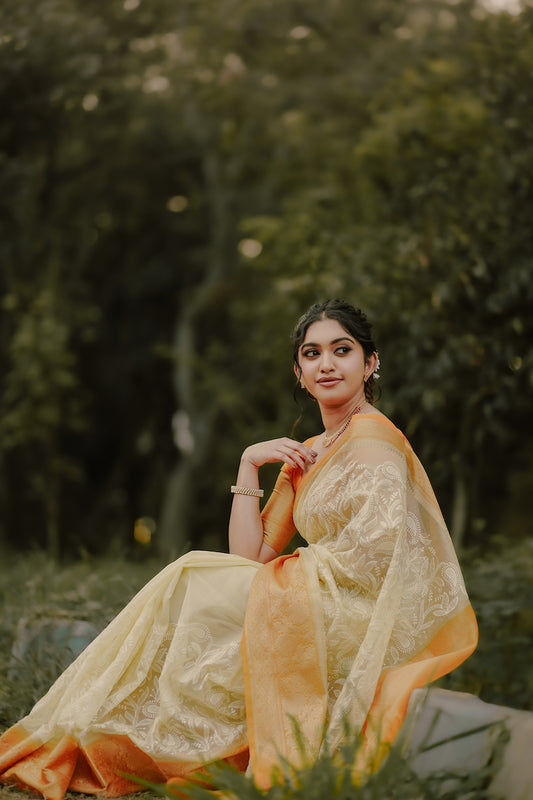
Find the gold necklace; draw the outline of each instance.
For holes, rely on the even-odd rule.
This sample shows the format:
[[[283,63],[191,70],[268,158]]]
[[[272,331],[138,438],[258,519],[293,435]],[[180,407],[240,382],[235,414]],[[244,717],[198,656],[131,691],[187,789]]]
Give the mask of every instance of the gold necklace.
[[[330,447],[346,430],[353,416],[359,413],[362,409],[365,404],[366,400],[359,406],[355,408],[348,416],[341,426],[339,430],[329,436],[324,431],[322,442],[323,447],[326,448]]]

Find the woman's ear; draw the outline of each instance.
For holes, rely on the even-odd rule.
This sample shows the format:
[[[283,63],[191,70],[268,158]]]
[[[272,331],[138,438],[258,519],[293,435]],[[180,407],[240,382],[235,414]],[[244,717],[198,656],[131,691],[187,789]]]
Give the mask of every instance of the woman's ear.
[[[294,365],[294,372],[298,381],[299,381],[301,388],[305,388],[304,382],[303,381],[302,374],[300,366],[296,363]]]
[[[365,373],[364,380],[367,381],[370,377],[376,370],[378,368],[379,360],[378,353],[374,351],[366,360]]]

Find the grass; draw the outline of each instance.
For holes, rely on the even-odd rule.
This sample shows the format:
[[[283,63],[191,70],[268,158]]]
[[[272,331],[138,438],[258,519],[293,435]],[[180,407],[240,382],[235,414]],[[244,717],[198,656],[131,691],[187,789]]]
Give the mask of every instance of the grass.
[[[37,648],[29,642],[23,658],[13,659],[12,649],[19,623],[22,619],[30,633],[41,628],[49,622],[63,624],[79,620],[90,624],[95,631],[101,630],[148,580],[160,569],[161,564],[153,560],[142,563],[132,563],[123,558],[91,560],[87,559],[65,567],[57,567],[43,553],[36,552],[22,558],[4,554],[2,561],[10,567],[0,572],[0,607],[2,611],[0,622],[0,729],[7,728],[28,712],[72,659],[72,650],[58,642],[43,636]]]
[[[3,800],[31,800],[35,800],[40,796],[35,793],[23,790],[10,786],[0,786],[0,798]],[[159,793],[157,794],[151,791],[143,792],[123,796],[122,800],[154,800],[161,797]],[[65,800],[89,800],[87,795],[71,792],[67,792],[65,796]]]
[[[60,622],[80,620],[90,623],[99,631],[118,613],[137,591],[160,570],[163,564],[154,558],[135,562],[119,556],[99,559],[86,558],[63,567],[58,567],[40,551],[22,557],[11,554],[3,554],[2,563],[10,567],[0,572],[0,607],[2,611],[0,621],[0,732],[10,726],[27,713],[73,658],[71,649],[48,642],[31,651],[24,659],[13,660],[12,649],[18,624],[22,618],[30,628],[51,619]],[[0,798],[7,800],[26,800],[35,795],[10,786],[0,787]],[[158,796],[151,791],[127,795],[134,800],[148,800]],[[87,796],[69,792],[66,796],[67,800],[81,800]]]

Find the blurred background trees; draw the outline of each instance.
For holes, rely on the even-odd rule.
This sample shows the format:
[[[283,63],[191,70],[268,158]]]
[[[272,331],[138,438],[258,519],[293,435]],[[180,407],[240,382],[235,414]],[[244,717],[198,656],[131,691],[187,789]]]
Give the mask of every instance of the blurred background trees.
[[[296,416],[289,335],[293,324],[310,302],[339,295],[365,308],[373,321],[383,366],[381,407],[406,432],[426,465],[457,543],[482,544],[493,534],[517,540],[529,533],[533,382],[533,10],[525,3],[520,13],[494,12],[474,0],[359,0],[305,0],[85,0],[4,0],[0,12],[0,370],[0,542],[21,550],[38,544],[55,556],[133,547],[134,521],[145,517],[155,521],[154,545],[169,556],[190,547],[225,548],[228,493],[242,449],[254,440],[290,433]],[[302,438],[317,430],[316,413],[310,404],[295,435]],[[265,468],[264,485],[271,485],[276,471]]]

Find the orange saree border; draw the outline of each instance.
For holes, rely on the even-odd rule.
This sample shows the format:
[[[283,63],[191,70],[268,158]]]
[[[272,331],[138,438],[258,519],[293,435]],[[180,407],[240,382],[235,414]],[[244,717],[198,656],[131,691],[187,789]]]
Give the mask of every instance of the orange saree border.
[[[411,692],[416,688],[421,688],[443,676],[457,667],[471,655],[477,645],[478,637],[477,621],[472,606],[468,605],[460,611],[439,630],[426,648],[408,661],[393,668],[383,670],[379,680],[377,689],[363,728],[362,744],[358,753],[357,769],[361,772],[377,768],[396,737],[404,720]]]
[[[281,557],[267,564],[254,578],[247,608],[242,645],[246,708],[251,766],[254,778],[260,787],[266,788],[272,784],[272,770],[279,765],[280,754],[292,764],[299,764],[301,759],[300,751],[292,720],[297,720],[299,729],[308,749],[308,755],[316,758],[322,739],[327,703],[327,678],[325,666],[325,647],[321,646],[316,634],[312,611],[313,604],[308,591],[306,578],[298,554]]]
[[[30,734],[25,732],[23,726],[17,726],[2,737],[3,756],[0,760],[2,782],[35,789],[49,800],[61,800],[67,790],[104,795],[111,797],[119,796],[140,789],[139,785],[119,775],[120,770],[157,782],[165,779],[164,772],[145,754],[126,737],[104,735],[83,746],[71,735],[65,734],[59,738],[39,745]],[[6,759],[13,765],[5,768]]]
[[[168,782],[170,786],[177,785],[185,778],[204,769],[203,763],[187,764],[152,759],[125,736],[103,734],[82,745],[72,736],[65,734],[56,740],[40,744],[19,725],[6,732],[1,739],[0,764],[2,782],[36,790],[49,800],[62,800],[68,790],[107,797],[116,797],[143,790],[139,784],[125,777],[121,773],[132,775],[157,784]],[[224,760],[245,771],[248,761],[248,747],[234,753],[227,753]]]

